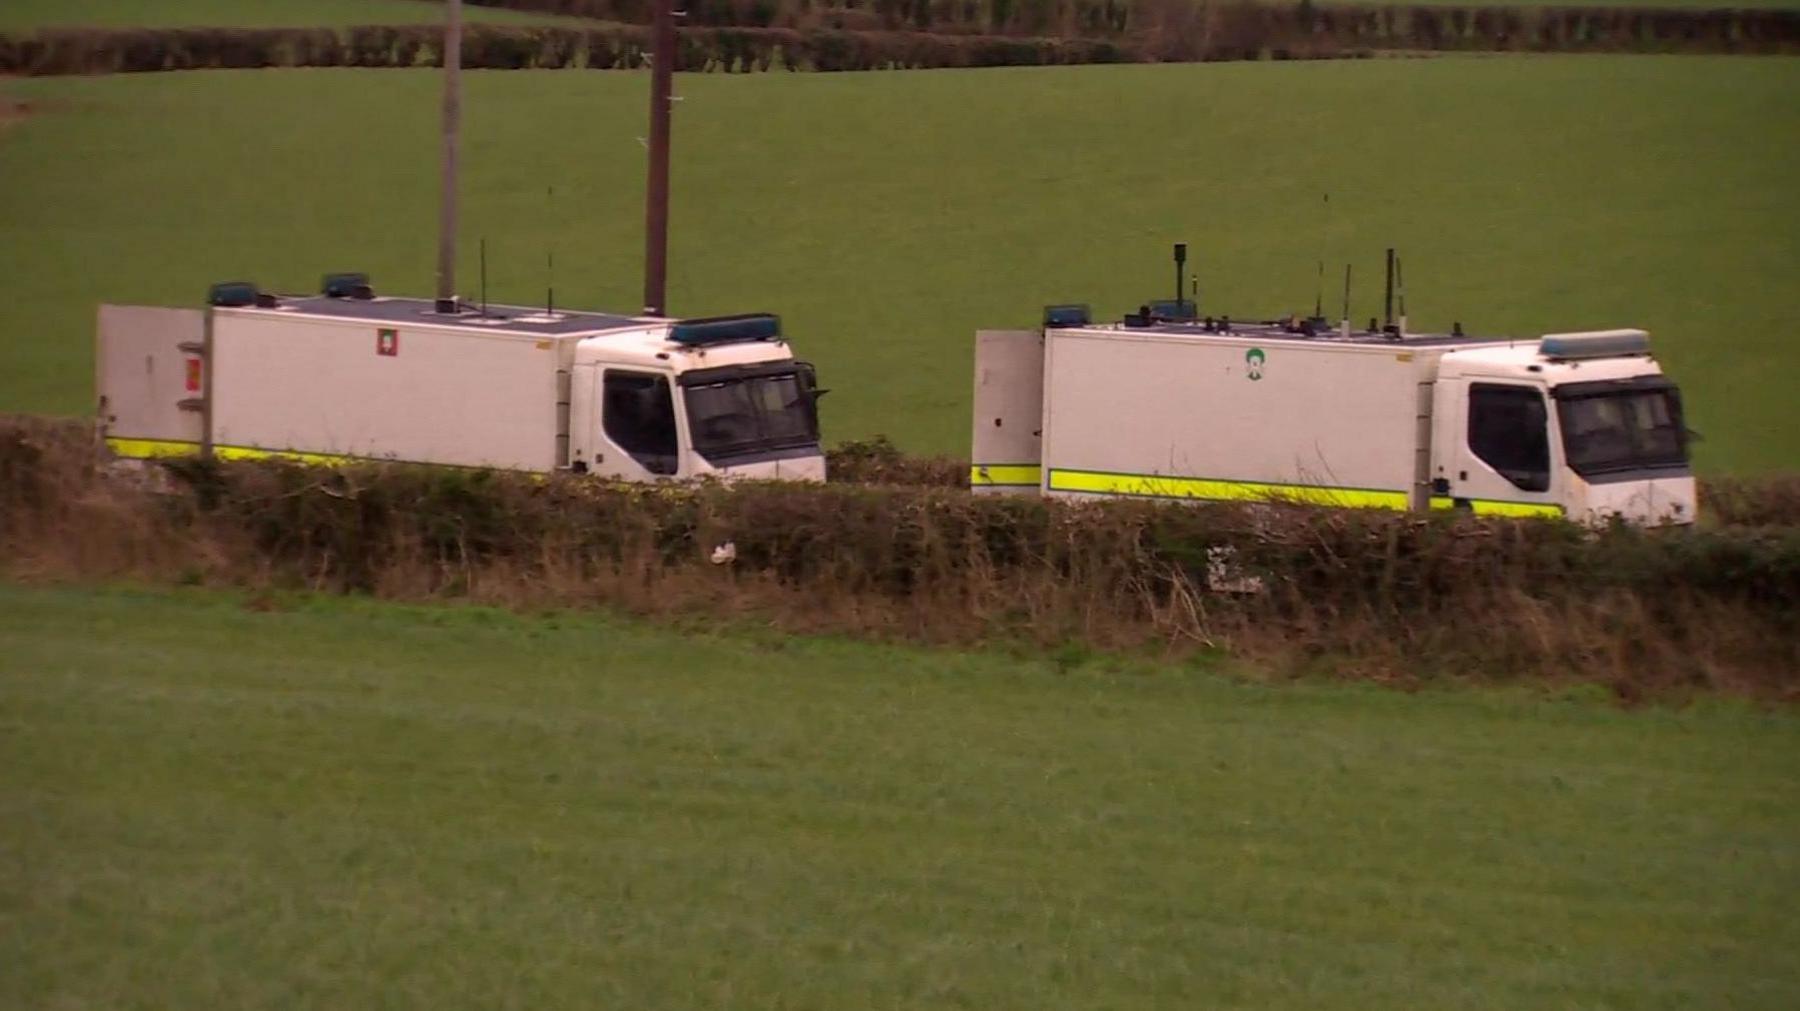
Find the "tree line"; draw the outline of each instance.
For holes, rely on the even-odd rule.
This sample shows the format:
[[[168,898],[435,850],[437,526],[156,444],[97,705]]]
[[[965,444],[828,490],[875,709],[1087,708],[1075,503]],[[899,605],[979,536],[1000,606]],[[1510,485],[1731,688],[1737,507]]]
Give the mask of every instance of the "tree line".
[[[1069,36],[1061,19],[1045,22],[1054,32],[1037,35],[964,32],[976,19],[930,21],[931,32],[889,25],[905,21],[872,4],[862,27],[843,17],[806,26],[752,23],[781,8],[771,0],[731,0],[741,24],[713,25],[725,0],[715,0],[713,9],[701,4],[679,34],[678,68],[688,72],[837,71],[1172,61],[1341,58],[1410,51],[1493,51],[1775,53],[1800,51],[1800,11],[1603,8],[1272,6],[1250,3],[1194,5],[1183,0],[1144,0],[1127,6],[1136,20],[1100,19],[1104,31]],[[428,25],[298,28],[209,28],[53,29],[0,36],[0,73],[42,75],[275,67],[412,67],[442,64],[442,28]],[[564,68],[633,68],[643,65],[649,48],[648,28],[620,22],[589,27],[468,25],[461,50],[464,66],[491,69]],[[1008,27],[1029,23],[1004,0],[987,0],[993,22]],[[591,0],[624,16],[632,14],[627,0]],[[574,8],[590,0],[512,0]],[[1088,0],[1061,0],[1069,10],[1085,11]],[[1160,3],[1161,19],[1151,24],[1144,9]],[[1106,0],[1094,10],[1113,11]]]

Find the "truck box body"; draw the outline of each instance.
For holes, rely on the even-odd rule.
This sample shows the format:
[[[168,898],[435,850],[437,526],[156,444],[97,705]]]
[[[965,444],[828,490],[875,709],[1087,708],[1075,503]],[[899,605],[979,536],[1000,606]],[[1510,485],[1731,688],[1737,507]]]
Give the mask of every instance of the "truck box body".
[[[1235,499],[1286,497],[1307,501],[1404,506],[1424,477],[1418,470],[1418,389],[1441,350],[1235,337],[1230,335],[1052,329],[1046,333],[1045,400],[1055,406],[1042,427],[1045,489],[1052,494],[1108,494]]]
[[[558,373],[569,368],[579,336],[431,325],[409,318],[389,327],[371,326],[368,320],[221,308],[213,320],[214,385],[213,406],[214,439],[219,446],[546,472],[559,464]]]

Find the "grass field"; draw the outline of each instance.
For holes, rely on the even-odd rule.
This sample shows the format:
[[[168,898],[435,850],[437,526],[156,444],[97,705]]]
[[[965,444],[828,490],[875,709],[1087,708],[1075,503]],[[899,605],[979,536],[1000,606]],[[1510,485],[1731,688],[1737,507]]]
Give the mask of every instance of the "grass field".
[[[320,599],[255,611],[224,595],[6,587],[0,602],[0,1002],[9,1007],[723,1007],[1790,1008],[1800,1001],[1800,931],[1790,905],[1800,881],[1799,725],[1792,716],[1721,704],[1627,712],[1601,701],[1464,689],[1409,695],[1373,688],[1242,683],[1194,670],[1042,663],[740,633],[694,635],[601,618],[537,618]]]
[[[163,27],[182,26],[278,27],[441,22],[445,16],[442,4],[423,0],[192,0],[7,0],[0,4],[0,32],[47,27]],[[509,24],[580,24],[583,20],[476,6],[465,2],[465,20]]]
[[[1628,325],[1649,327],[1686,393],[1706,472],[1793,470],[1800,447],[1800,413],[1787,378],[1800,363],[1787,318],[1800,258],[1800,61],[1774,57],[1434,58],[1430,60],[683,77],[677,125],[671,303],[677,313],[776,310],[835,391],[824,403],[829,437],[888,432],[909,450],[966,452],[972,330],[1032,323],[1045,302],[1087,301],[1111,315],[1168,290],[1168,243],[1190,241],[1203,279],[1203,309],[1242,317],[1312,308],[1317,260],[1326,260],[1326,311],[1337,313],[1343,262],[1355,261],[1354,316],[1378,313],[1381,248],[1401,247],[1415,326],[1520,334]],[[310,290],[326,270],[368,269],[382,291],[426,294],[433,280],[437,78],[435,72],[326,70],[199,73],[5,82],[31,112],[0,133],[0,409],[76,413],[89,406],[92,315],[98,301],[198,304],[208,282],[246,276],[276,290]],[[490,299],[541,299],[552,247],[558,303],[630,310],[641,294],[644,75],[581,72],[472,74],[468,84],[461,292],[477,296],[477,238],[487,238]]]

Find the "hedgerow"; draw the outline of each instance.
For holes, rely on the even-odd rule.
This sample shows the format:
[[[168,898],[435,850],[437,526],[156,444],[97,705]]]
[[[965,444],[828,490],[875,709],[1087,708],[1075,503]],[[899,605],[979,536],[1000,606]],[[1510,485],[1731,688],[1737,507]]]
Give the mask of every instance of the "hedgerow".
[[[742,73],[775,70],[838,71],[1169,61],[1300,59],[1366,56],[1383,51],[1535,51],[1772,53],[1800,49],[1800,11],[1589,8],[1278,6],[1247,2],[1199,4],[1169,0],[1118,8],[1132,13],[1121,22],[1110,7],[1068,7],[1055,17],[1026,16],[1036,7],[994,3],[986,20],[956,15],[963,5],[835,7],[771,14],[762,6],[723,3],[698,7],[679,33],[678,70]],[[331,28],[217,28],[53,29],[0,37],[0,73],[41,75],[278,67],[345,66],[399,68],[442,65],[443,30],[428,24]],[[489,69],[632,68],[643,66],[650,41],[646,26],[620,23],[592,27],[468,25],[461,45],[464,66]],[[594,4],[602,15],[636,16],[636,4]]]
[[[1407,682],[1449,675],[1599,680],[1629,694],[1703,686],[1782,699],[1800,692],[1800,530],[1794,523],[1644,531],[1625,527],[1591,531],[1570,524],[1239,504],[1189,505],[981,496],[948,486],[881,484],[624,485],[579,478],[383,465],[324,469],[277,463],[173,462],[122,475],[99,461],[84,427],[19,419],[0,424],[0,568],[14,576],[122,577],[537,605],[605,605],[647,614],[752,617],[795,629],[825,629],[936,642],[1004,641],[1030,645],[1223,650],[1285,669],[1326,663],[1336,672]]]

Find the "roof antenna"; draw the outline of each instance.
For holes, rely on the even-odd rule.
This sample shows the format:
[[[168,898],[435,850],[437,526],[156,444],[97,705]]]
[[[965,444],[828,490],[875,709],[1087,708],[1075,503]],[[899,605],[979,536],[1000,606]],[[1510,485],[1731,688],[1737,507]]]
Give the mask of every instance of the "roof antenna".
[[[1183,291],[1186,272],[1185,267],[1187,256],[1187,243],[1175,243],[1173,247],[1173,256],[1175,267],[1175,283],[1174,292],[1176,305],[1174,310],[1179,314],[1183,298]]]
[[[1396,255],[1395,260],[1395,280],[1398,299],[1398,335],[1404,337],[1407,332],[1408,325],[1403,276],[1401,259]]]
[[[1349,315],[1351,283],[1351,264],[1345,263],[1341,324],[1344,338],[1349,338],[1351,334],[1351,327]]]
[[[1317,277],[1316,282],[1314,319],[1323,322],[1322,302],[1323,280],[1323,250],[1321,249],[1317,264]],[[1329,192],[1323,194],[1324,214],[1328,222],[1329,216]],[[1320,242],[1323,244],[1323,237]]]
[[[551,184],[547,189],[547,209],[551,230],[551,235],[546,244],[546,305],[545,316],[554,317],[554,226],[555,222],[554,207],[554,188]]]
[[[1394,333],[1394,303],[1396,272],[1396,254],[1393,246],[1386,249],[1386,270],[1384,296],[1383,333]]]
[[[487,301],[487,264],[485,235],[479,241],[480,287],[480,315],[484,318],[488,316]]]

